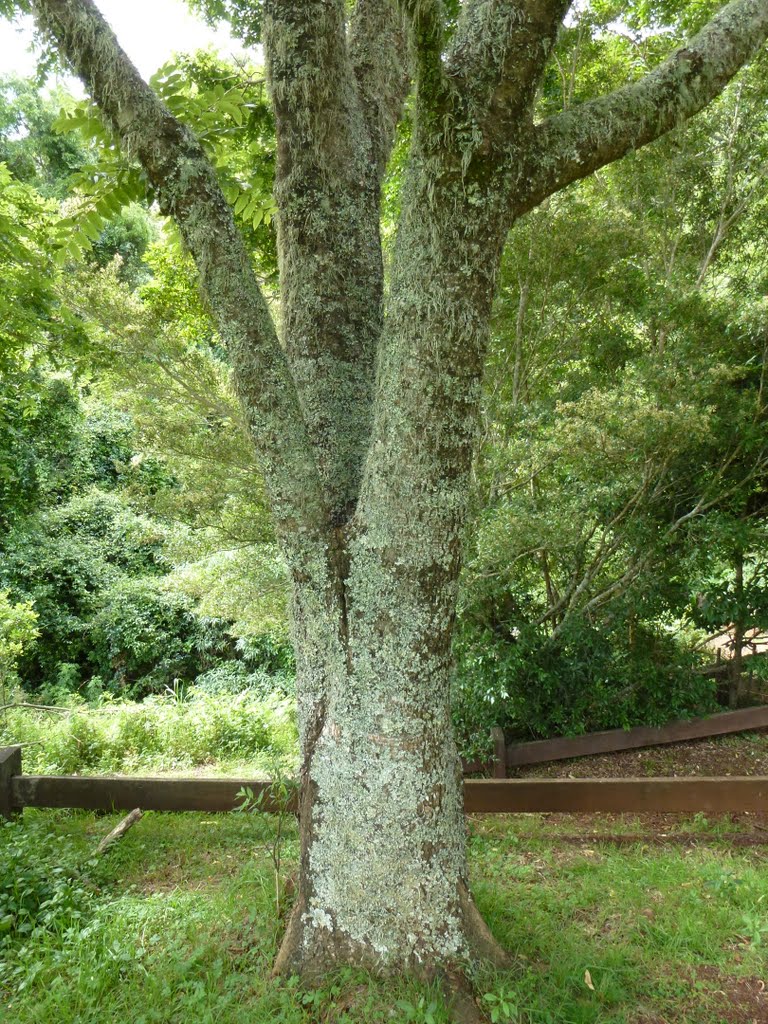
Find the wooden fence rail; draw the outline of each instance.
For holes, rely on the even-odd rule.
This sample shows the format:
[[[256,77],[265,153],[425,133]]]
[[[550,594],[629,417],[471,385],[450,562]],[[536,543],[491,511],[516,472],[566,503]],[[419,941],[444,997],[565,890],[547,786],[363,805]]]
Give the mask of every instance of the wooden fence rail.
[[[493,729],[491,736],[494,748],[493,760],[486,764],[478,761],[465,762],[464,769],[467,774],[483,772],[491,768],[496,778],[506,778],[506,769],[546,762],[681,742],[764,728],[768,728],[768,704],[755,707],[720,713],[704,718],[672,722],[660,727],[639,726],[627,730],[618,729],[570,737],[562,737],[505,745],[503,731],[498,728]]]
[[[465,812],[471,813],[579,812],[628,813],[656,812],[707,813],[745,812],[768,813],[768,777],[735,777],[729,778],[567,779],[467,780],[464,785]],[[218,812],[233,810],[239,788],[250,787],[256,794],[269,788],[269,783],[243,779],[230,779],[49,776],[22,775],[20,748],[0,749],[0,815],[8,816],[27,807],[81,808],[95,810],[128,810],[139,807],[145,810]],[[275,810],[278,806],[266,795],[262,805],[265,810]],[[296,807],[292,799],[289,809]]]

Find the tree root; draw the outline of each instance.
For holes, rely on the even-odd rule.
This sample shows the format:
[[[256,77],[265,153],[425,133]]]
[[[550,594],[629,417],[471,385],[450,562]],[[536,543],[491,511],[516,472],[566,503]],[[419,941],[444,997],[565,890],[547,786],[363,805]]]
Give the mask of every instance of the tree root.
[[[469,891],[462,882],[459,889],[459,898],[472,959],[488,963],[501,970],[507,970],[512,966],[513,962],[512,958],[493,935],[478,909]]]
[[[477,1002],[470,974],[473,965],[489,964],[498,969],[505,970],[513,966],[513,960],[493,936],[466,887],[462,886],[458,894],[470,953],[467,964],[439,964],[411,966],[404,972],[417,980],[430,984],[437,983],[442,989],[451,1020],[455,1024],[487,1024],[488,1018]],[[365,962],[358,951],[328,937],[318,949],[307,945],[303,919],[306,909],[306,903],[300,890],[290,914],[272,973],[273,978],[297,975],[307,988],[322,987],[329,974],[343,966],[352,966],[377,975],[381,973],[380,966],[373,962]]]
[[[455,1024],[487,1024],[488,1018],[480,1008],[475,998],[474,989],[466,975],[460,972],[447,972],[440,976],[440,982],[451,1021]]]

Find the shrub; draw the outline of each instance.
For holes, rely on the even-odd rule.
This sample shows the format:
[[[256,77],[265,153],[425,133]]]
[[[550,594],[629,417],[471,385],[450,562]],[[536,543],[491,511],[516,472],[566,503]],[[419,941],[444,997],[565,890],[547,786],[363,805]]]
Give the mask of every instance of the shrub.
[[[230,661],[221,664],[197,677],[194,684],[194,694],[228,696],[247,691],[265,698],[274,692],[290,697],[294,692],[294,678],[284,673],[271,674],[262,668],[251,672],[243,662]]]
[[[9,602],[7,593],[0,591],[0,698],[5,704],[9,685],[16,678],[16,669],[19,658],[34,642],[39,634],[36,624],[37,616],[30,602],[14,603]]]
[[[295,658],[292,644],[287,630],[273,629],[258,634],[241,637],[237,643],[237,651],[244,662],[251,668],[258,668],[269,674],[289,677],[295,675]]]
[[[128,574],[155,575],[161,571],[160,550],[161,537],[158,530],[114,496],[94,490],[26,521],[3,538],[3,552],[0,561],[0,586],[19,598],[33,602],[38,618],[39,639],[31,650],[21,658],[19,670],[27,688],[33,689],[56,682],[61,665],[72,665],[87,677],[92,657],[91,621],[110,593]],[[71,685],[77,685],[76,675],[70,670]]]
[[[161,691],[176,679],[192,681],[202,665],[226,653],[230,643],[222,621],[202,618],[195,614],[192,601],[184,595],[165,589],[157,579],[121,579],[104,596],[102,606],[92,620],[90,634],[93,647],[93,662],[99,675],[113,680],[113,692],[137,697]]]
[[[488,753],[490,727],[500,724],[508,734],[524,738],[574,734],[643,724],[660,725],[672,719],[706,713],[716,708],[713,682],[694,671],[691,657],[660,631],[637,627],[633,647],[628,647],[625,628],[597,629],[582,620],[575,620],[554,640],[541,629],[523,627],[516,639],[498,636],[493,630],[460,630],[456,643],[457,670],[454,687],[454,719],[462,750],[471,756]]]

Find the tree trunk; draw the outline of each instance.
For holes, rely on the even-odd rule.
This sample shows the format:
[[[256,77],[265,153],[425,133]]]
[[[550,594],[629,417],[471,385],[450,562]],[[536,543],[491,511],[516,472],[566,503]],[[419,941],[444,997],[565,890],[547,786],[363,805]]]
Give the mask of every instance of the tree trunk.
[[[745,631],[744,596],[744,560],[742,551],[738,550],[735,554],[735,593],[737,613],[735,617],[733,637],[734,651],[730,666],[729,681],[729,707],[737,708],[742,695],[743,650]]]
[[[450,725],[450,635],[445,632],[430,654],[431,668],[423,664],[416,682],[410,672],[409,648],[413,646],[415,621],[411,618],[386,633],[386,651],[363,641],[358,630],[339,645],[335,628],[344,615],[330,615],[322,622],[296,621],[297,635],[329,638],[323,662],[301,658],[297,689],[302,696],[300,714],[303,753],[300,802],[301,858],[298,896],[275,968],[278,973],[297,973],[310,980],[345,962],[384,972],[450,970],[476,957],[503,959],[468,894],[461,768]],[[362,619],[365,596],[348,593],[349,612]],[[311,602],[300,598],[295,603],[297,617]],[[398,647],[402,654],[402,672],[394,670]],[[406,586],[401,596],[405,605],[409,597]]]

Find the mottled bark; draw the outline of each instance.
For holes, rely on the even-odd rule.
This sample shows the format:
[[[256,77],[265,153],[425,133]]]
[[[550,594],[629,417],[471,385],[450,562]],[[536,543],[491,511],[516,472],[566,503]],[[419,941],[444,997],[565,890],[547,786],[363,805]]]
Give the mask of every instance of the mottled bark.
[[[573,0],[471,0],[462,5],[461,17],[446,60],[447,71],[464,93],[470,95],[472,105],[482,118],[488,137],[503,137],[510,123],[514,124],[523,112],[528,113],[531,108],[535,91],[550,55],[564,17]]]
[[[450,653],[468,488],[491,306],[502,245],[514,219],[557,189],[667,131],[713,98],[768,35],[768,0],[734,0],[696,39],[640,82],[534,126],[532,103],[566,0],[469,0],[449,53],[440,0],[358,0],[349,23],[344,0],[266,0],[264,22],[269,81],[277,122],[279,232],[284,348],[280,345],[212,169],[195,139],[166,110],[132,68],[90,0],[32,0],[40,24],[51,32],[98,102],[124,145],[138,158],[198,263],[202,285],[230,348],[235,374],[261,458],[291,576],[301,749],[301,862],[299,896],[276,968],[316,973],[347,960],[389,970],[455,967],[473,956],[498,953],[468,894],[459,765],[450,725]],[[379,189],[404,93],[403,71],[410,59],[415,83],[414,134],[385,303],[378,223]],[[408,54],[396,5],[407,25]]]
[[[407,57],[406,28],[396,0],[358,0],[353,11],[349,31],[351,59],[367,129],[371,140],[371,149],[379,178],[383,178],[405,99],[410,89],[411,80]]]
[[[388,318],[380,344],[376,418],[357,511],[346,536],[347,573],[345,582],[346,652],[327,669],[322,724],[306,746],[301,896],[279,965],[283,968],[351,960],[386,969],[417,968],[429,963],[459,963],[476,954],[481,940],[467,887],[460,771],[450,725],[450,648],[483,354],[503,230],[488,201],[484,217],[470,217],[468,207],[481,198],[480,185],[467,189],[458,160],[448,159],[440,169],[441,187],[433,187],[434,157],[414,157],[406,188],[403,215],[393,262]]]
[[[284,340],[333,524],[341,525],[353,510],[369,436],[376,347],[382,324],[383,273],[379,235],[380,139],[375,149],[366,123],[347,46],[344,0],[270,0],[265,7],[264,32],[267,78],[275,113],[278,145],[275,196],[278,208],[281,299]]]

